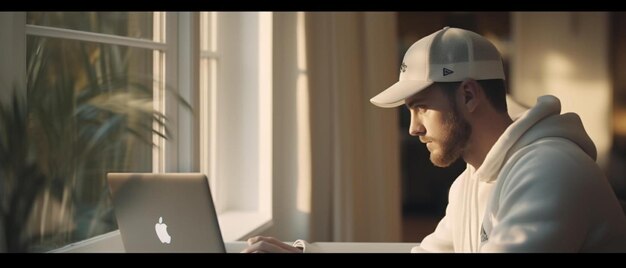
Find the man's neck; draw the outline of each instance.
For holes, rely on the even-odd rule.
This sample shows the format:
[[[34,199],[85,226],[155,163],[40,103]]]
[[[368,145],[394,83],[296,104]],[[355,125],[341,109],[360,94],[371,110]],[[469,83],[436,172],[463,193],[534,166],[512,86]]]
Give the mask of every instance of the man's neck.
[[[463,157],[466,162],[477,170],[481,166],[485,159],[487,154],[502,134],[513,122],[511,118],[505,113],[503,114],[498,114],[494,117],[488,116],[482,117],[482,120],[476,122],[476,123],[473,127],[472,125],[473,131],[464,154]]]

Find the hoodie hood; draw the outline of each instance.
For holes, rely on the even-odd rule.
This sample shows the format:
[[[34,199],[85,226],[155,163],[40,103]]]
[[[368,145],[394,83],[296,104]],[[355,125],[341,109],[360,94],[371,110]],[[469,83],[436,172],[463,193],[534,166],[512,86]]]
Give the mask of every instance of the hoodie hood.
[[[559,99],[551,95],[546,95],[538,98],[535,106],[523,114],[509,126],[496,142],[488,153],[482,165],[476,172],[481,181],[488,182],[492,182],[496,180],[502,166],[517,150],[540,139],[550,137],[558,137],[567,139],[578,145],[585,153],[595,160],[597,155],[596,147],[586,132],[579,116],[574,113],[566,113],[561,115],[561,105]]]

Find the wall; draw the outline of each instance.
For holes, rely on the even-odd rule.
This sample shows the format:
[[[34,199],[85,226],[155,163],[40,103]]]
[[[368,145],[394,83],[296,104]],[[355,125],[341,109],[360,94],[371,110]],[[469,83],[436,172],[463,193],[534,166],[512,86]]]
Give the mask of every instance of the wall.
[[[297,36],[298,18],[296,12],[276,12],[274,16],[274,50],[273,55],[274,59],[273,118],[274,135],[273,152],[274,157],[273,166],[273,225],[261,235],[273,236],[285,241],[292,241],[296,239],[309,239],[309,215],[306,210],[298,207],[299,194],[298,187],[308,179],[302,172],[303,166],[306,162],[299,161],[299,155],[308,153],[299,145],[298,122],[298,106],[298,78],[300,74],[298,63],[298,43]]]
[[[513,42],[511,94],[525,105],[534,105],[538,96],[551,94],[560,98],[563,112],[575,112],[579,114],[588,133],[596,145],[598,152],[598,164],[606,169],[611,141],[612,95],[609,65],[609,15],[605,12],[515,12],[513,16],[512,30]]]

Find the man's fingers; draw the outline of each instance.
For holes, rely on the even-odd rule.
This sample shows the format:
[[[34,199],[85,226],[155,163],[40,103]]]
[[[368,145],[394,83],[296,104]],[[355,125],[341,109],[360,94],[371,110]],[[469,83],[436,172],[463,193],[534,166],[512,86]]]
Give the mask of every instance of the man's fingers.
[[[260,237],[261,236],[256,236],[254,237],[249,237],[251,238],[247,239],[247,242],[248,246],[252,246],[253,244],[257,242]]]
[[[250,238],[247,240],[248,248],[244,249],[241,253],[263,253],[280,252],[284,253],[288,252],[295,253],[301,253],[302,250],[287,244],[273,237],[256,236]]]
[[[256,240],[260,240],[242,251],[241,253],[254,253],[252,252],[261,253],[268,253],[272,252],[276,253],[285,252],[286,250],[271,242],[266,241],[261,239],[256,239]]]

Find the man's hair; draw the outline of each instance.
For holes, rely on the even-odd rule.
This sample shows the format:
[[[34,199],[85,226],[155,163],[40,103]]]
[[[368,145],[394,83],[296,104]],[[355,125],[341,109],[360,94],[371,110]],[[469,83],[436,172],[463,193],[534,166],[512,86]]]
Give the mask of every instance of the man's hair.
[[[506,84],[504,80],[500,79],[489,79],[487,80],[476,80],[480,85],[483,89],[483,91],[492,106],[499,112],[503,113],[507,112],[506,93]],[[442,87],[444,93],[453,104],[456,90],[462,82],[434,82]]]

